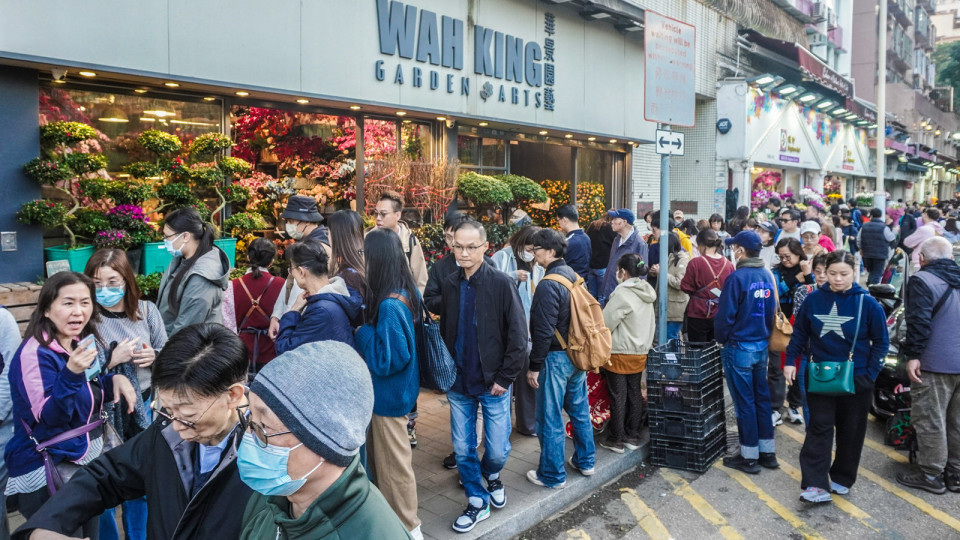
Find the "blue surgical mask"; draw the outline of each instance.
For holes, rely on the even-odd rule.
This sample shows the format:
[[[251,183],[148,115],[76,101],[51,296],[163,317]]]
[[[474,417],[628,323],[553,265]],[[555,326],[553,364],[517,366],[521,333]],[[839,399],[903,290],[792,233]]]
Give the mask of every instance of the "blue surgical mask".
[[[180,248],[175,248],[174,243],[185,233],[181,233],[172,239],[164,239],[163,241],[166,249],[169,254],[174,257],[182,256],[182,244]]]
[[[125,290],[124,287],[101,287],[96,290],[96,298],[98,303],[105,308],[109,308],[118,304],[123,298],[125,294]]]
[[[237,457],[237,464],[242,481],[255,491],[264,495],[273,496],[289,496],[299,490],[305,483],[307,478],[322,465],[323,460],[315,467],[300,479],[293,480],[287,471],[287,466],[290,453],[303,444],[288,448],[269,445],[265,448],[259,446],[250,432],[246,432],[239,447]]]

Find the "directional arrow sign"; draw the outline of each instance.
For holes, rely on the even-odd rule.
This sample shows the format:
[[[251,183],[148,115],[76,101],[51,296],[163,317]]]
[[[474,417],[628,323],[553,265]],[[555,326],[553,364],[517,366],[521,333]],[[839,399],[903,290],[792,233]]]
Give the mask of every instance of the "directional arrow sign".
[[[656,153],[662,155],[684,155],[685,147],[685,134],[666,130],[656,130]]]

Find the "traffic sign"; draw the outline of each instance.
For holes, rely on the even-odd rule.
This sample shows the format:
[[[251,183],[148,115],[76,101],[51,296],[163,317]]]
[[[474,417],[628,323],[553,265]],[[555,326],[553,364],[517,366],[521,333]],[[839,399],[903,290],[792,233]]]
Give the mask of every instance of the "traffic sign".
[[[693,127],[695,123],[695,45],[696,27],[648,10],[645,13],[645,44],[644,116],[647,121],[687,127]]]
[[[662,155],[684,155],[685,147],[685,135],[682,133],[657,129],[655,139],[656,153]]]

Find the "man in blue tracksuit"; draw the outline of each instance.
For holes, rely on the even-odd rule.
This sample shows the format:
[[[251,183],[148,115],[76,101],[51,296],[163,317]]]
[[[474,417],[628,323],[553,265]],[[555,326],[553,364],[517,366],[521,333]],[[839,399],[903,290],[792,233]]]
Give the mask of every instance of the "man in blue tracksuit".
[[[759,255],[763,243],[756,232],[745,230],[726,240],[737,262],[737,270],[727,278],[722,289],[718,311],[714,321],[716,341],[723,345],[722,358],[725,375],[735,405],[741,449],[740,455],[723,458],[723,465],[752,474],[759,474],[760,467],[777,468],[771,404],[767,380],[767,359],[768,341],[772,331],[777,304],[772,275],[765,267]]]

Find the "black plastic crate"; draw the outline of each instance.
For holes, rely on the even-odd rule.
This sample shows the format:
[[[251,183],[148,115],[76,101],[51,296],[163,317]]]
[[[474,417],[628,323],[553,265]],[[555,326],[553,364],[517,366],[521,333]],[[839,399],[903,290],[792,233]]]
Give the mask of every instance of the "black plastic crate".
[[[714,342],[702,343],[686,342],[675,339],[670,341],[665,345],[656,347],[647,354],[647,380],[668,380],[682,382],[701,382],[720,374],[722,363],[720,355],[720,346]]]
[[[670,412],[692,413],[701,414],[715,407],[717,403],[723,403],[723,382],[721,378],[717,377],[702,383],[648,380],[648,404],[651,410]]]
[[[649,416],[649,424],[651,437],[658,436],[703,440],[719,426],[725,424],[725,415],[722,401],[708,407],[706,411],[700,414],[692,413],[682,413],[651,410]]]
[[[654,465],[662,467],[691,471],[701,473],[709,469],[716,460],[723,455],[726,449],[725,429],[718,429],[711,433],[706,439],[697,442],[678,439],[655,438],[651,435],[650,454],[650,462]]]

